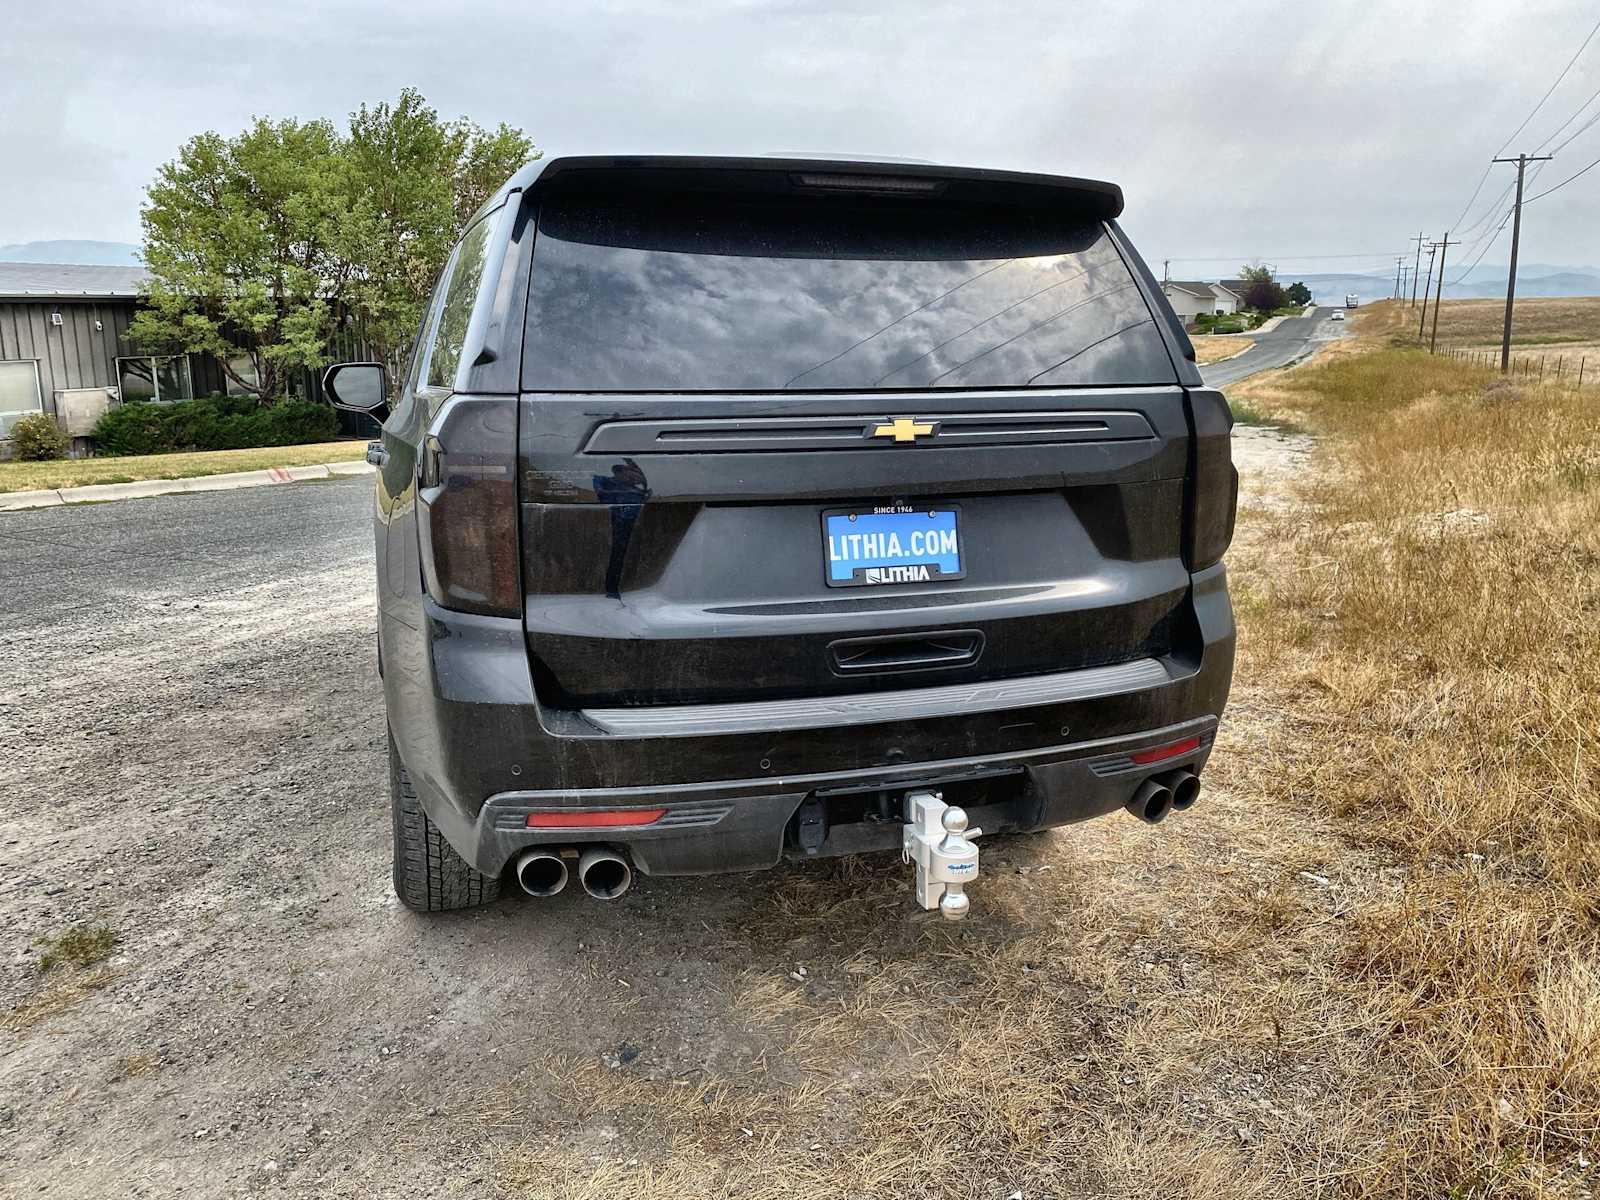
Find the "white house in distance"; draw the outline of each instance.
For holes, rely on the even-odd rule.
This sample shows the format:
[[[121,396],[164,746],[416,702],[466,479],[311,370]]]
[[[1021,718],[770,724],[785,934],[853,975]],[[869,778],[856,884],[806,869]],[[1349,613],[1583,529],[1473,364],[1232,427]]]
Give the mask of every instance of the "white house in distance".
[[[1168,280],[1163,285],[1163,290],[1176,313],[1186,325],[1192,324],[1197,316],[1203,313],[1226,315],[1238,312],[1243,306],[1243,298],[1226,284],[1198,281]]]
[[[1163,291],[1177,316],[1186,325],[1191,325],[1199,314],[1215,312],[1216,299],[1210,284],[1197,281],[1168,280],[1163,283]]]
[[[1215,314],[1220,315],[1233,314],[1245,307],[1242,291],[1243,284],[1232,281],[1209,284],[1216,299]]]

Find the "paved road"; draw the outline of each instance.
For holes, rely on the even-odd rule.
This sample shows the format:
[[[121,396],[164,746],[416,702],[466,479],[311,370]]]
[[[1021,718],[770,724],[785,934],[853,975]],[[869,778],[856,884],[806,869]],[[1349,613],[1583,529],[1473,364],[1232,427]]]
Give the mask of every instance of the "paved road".
[[[1202,377],[1208,386],[1222,387],[1259,372],[1287,365],[1312,353],[1319,343],[1345,336],[1346,323],[1331,321],[1332,307],[1318,307],[1311,316],[1286,319],[1269,333],[1254,335],[1257,344],[1254,348],[1236,357],[1201,367]]]

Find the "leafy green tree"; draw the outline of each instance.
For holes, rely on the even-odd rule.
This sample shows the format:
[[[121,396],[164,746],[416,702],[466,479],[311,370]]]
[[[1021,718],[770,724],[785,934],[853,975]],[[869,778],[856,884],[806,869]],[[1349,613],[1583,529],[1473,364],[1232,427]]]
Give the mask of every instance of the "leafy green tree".
[[[1289,286],[1286,290],[1286,295],[1289,302],[1296,305],[1307,305],[1311,303],[1312,294],[1309,288],[1302,282],[1297,281]]]
[[[142,211],[145,263],[152,276],[147,301],[130,328],[130,340],[144,351],[209,353],[216,356],[235,385],[269,403],[283,397],[293,372],[326,364],[330,339],[344,316],[397,380],[433,283],[464,223],[507,177],[534,156],[529,138],[504,124],[487,131],[466,120],[443,121],[416,90],[406,88],[394,104],[364,105],[350,116],[347,134],[325,121],[259,120],[233,139],[209,131],[190,140],[158,174]]]
[[[151,274],[148,301],[129,327],[133,345],[149,351],[204,352],[216,355],[234,384],[268,402],[283,396],[292,370],[321,365],[352,267],[339,252],[340,223],[348,209],[349,175],[338,133],[327,121],[259,120],[233,139],[210,132],[193,137],[157,175],[142,209],[145,265]]]
[[[416,90],[407,88],[392,105],[363,106],[351,115],[346,155],[350,171],[351,205],[343,226],[341,246],[351,266],[352,285],[347,298],[364,340],[397,381],[405,354],[416,333],[431,289],[461,228],[508,176],[535,156],[528,137],[504,124],[489,132],[466,120],[444,122]]]

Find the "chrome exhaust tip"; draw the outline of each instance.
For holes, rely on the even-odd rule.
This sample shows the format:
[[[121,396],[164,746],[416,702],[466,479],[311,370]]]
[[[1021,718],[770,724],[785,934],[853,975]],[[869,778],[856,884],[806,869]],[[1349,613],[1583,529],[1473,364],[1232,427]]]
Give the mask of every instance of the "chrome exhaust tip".
[[[515,867],[515,875],[520,885],[528,895],[541,898],[553,896],[561,892],[568,883],[569,875],[568,868],[559,851],[547,848],[534,848],[526,851],[518,858]]]
[[[1162,778],[1161,782],[1168,788],[1172,797],[1171,806],[1174,811],[1184,811],[1192,807],[1199,798],[1200,790],[1200,780],[1193,772],[1186,770],[1178,770]]]
[[[595,847],[585,850],[579,859],[578,874],[580,882],[590,897],[602,900],[614,900],[625,894],[631,886],[633,874],[625,858],[620,854],[609,849]]]
[[[1143,781],[1133,798],[1126,806],[1127,811],[1142,821],[1152,824],[1158,823],[1164,819],[1173,806],[1174,799],[1172,791],[1159,780],[1153,778]]]

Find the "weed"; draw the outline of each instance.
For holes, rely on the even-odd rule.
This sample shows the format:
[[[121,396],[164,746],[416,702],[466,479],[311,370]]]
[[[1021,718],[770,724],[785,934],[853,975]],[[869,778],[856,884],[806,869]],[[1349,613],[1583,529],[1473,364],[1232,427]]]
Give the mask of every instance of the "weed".
[[[92,966],[105,960],[120,941],[120,936],[108,926],[79,924],[53,937],[40,938],[36,944],[45,948],[38,961],[38,970],[44,974],[59,965],[68,964],[82,968]]]

